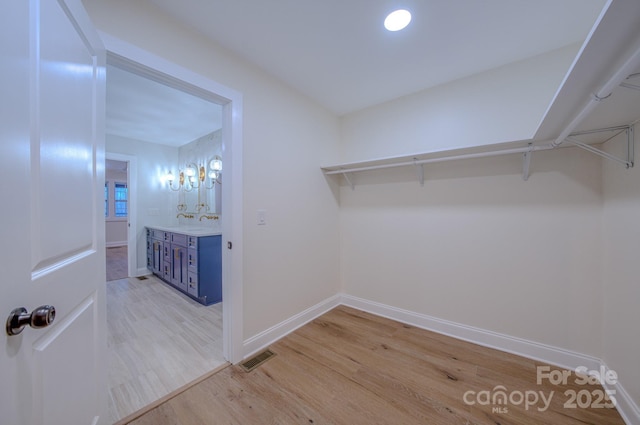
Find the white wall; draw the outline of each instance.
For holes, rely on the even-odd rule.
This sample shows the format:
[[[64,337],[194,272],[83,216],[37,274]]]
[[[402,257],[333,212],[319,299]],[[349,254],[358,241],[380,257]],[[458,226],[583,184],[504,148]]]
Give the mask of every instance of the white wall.
[[[612,162],[608,161],[603,163],[603,177],[604,203],[602,223],[604,248],[603,275],[603,290],[601,294],[604,304],[603,345],[603,359],[607,366],[617,372],[620,377],[620,381],[631,398],[640,407],[640,368],[638,364],[640,357],[640,341],[638,329],[640,321],[640,166],[628,170]],[[606,143],[606,150],[625,159],[626,138],[624,134]],[[638,156],[638,146],[636,142],[636,165]]]
[[[263,72],[247,64],[230,53],[169,18],[145,0],[127,2],[84,0],[85,6],[98,29],[240,92],[243,96],[243,117],[244,241],[244,339],[249,338],[335,294],[339,289],[338,262],[338,205],[332,189],[319,169],[320,165],[335,157],[339,141],[339,125],[337,117]],[[259,208],[267,210],[267,226],[256,226],[256,212]]]
[[[355,191],[344,185],[340,191],[341,217],[341,266],[344,293],[443,319],[594,356],[602,354],[600,336],[591,331],[601,325],[600,275],[601,233],[600,221],[602,198],[600,163],[596,157],[573,149],[534,153],[529,182],[522,181],[522,159],[520,155],[425,165],[425,186],[420,188],[414,168],[357,173]],[[399,99],[342,117],[343,162],[527,139],[532,137],[579,46],[571,46]]]
[[[600,162],[594,155],[573,149],[534,153],[529,182],[522,181],[522,156],[516,155],[426,165],[424,188],[418,183],[415,170],[408,168],[359,174],[355,191],[348,186],[341,186],[341,248],[343,291],[350,295],[450,321],[595,356],[600,356],[601,342],[598,330],[601,323],[600,259],[601,251],[601,185]]]
[[[345,116],[342,123],[343,153],[336,162],[359,161],[383,157],[418,153],[528,139],[532,138],[546,110],[578,50],[579,45],[573,45],[558,50],[436,87]]]
[[[175,210],[178,196],[173,192],[168,191],[162,182],[169,165],[177,164],[178,156],[178,149],[171,147],[110,135],[106,135],[106,152],[134,156],[137,160],[137,190],[129,193],[130,198],[134,196],[137,203],[136,255],[137,259],[136,266],[138,273],[144,273],[146,268],[146,239],[145,226],[152,225],[166,225],[177,224]]]

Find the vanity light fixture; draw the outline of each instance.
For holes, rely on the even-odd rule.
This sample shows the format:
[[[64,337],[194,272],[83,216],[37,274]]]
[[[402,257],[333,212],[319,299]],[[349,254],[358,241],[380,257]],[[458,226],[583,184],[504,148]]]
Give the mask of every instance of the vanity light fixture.
[[[194,176],[195,176],[195,170],[190,166],[184,170],[180,170],[178,174],[179,176],[178,182],[178,186],[174,187],[173,181],[174,183],[175,178],[171,170],[165,175],[165,179],[168,183],[169,188],[173,191],[178,191],[183,190],[189,192],[198,187],[196,184]]]
[[[384,25],[387,30],[393,32],[398,31],[403,29],[410,23],[411,19],[411,14],[408,10],[400,9],[389,14],[384,21]]]
[[[194,163],[188,164],[184,169],[179,171],[179,177],[176,188],[174,185],[175,178],[172,171],[168,171],[165,176],[165,180],[172,191],[178,191],[182,190],[186,192],[190,192],[203,186],[206,189],[213,189],[216,183],[221,184],[222,160],[220,156],[216,155],[209,161],[201,165]]]
[[[216,183],[216,182],[220,184],[220,180],[222,168],[222,160],[220,156],[217,155],[209,161],[209,170],[208,176],[212,181],[212,185]]]
[[[169,188],[173,191],[178,191],[184,186],[185,180],[185,175],[183,171],[179,171],[179,176],[178,187],[174,188],[173,184],[174,178],[172,171],[170,171],[166,174],[165,179],[168,183]]]
[[[184,172],[186,176],[188,184],[184,184],[184,190],[188,192],[192,191],[193,189],[197,189],[199,186],[199,179],[196,177],[198,173],[198,168],[196,164],[192,163],[186,167]]]
[[[222,171],[222,158],[216,155],[210,162],[210,169],[211,169],[218,172]]]

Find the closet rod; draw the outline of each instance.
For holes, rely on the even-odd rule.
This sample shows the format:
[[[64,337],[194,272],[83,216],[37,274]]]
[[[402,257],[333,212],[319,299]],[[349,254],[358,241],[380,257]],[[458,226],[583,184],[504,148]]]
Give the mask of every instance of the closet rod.
[[[616,86],[620,86],[640,65],[640,49],[639,47],[624,63],[602,87],[599,91],[593,94],[584,107],[551,144],[556,147],[563,143],[574,129],[578,126],[601,101],[609,97],[612,93]]]
[[[449,156],[445,157],[433,158],[420,160],[414,159],[410,161],[376,165],[353,168],[325,171],[325,175],[341,174],[354,172],[374,170],[414,165],[418,165],[441,162],[466,159],[478,158],[505,155],[519,153],[524,153],[538,151],[550,150],[556,148],[551,144],[536,146],[530,146],[519,148],[505,149],[501,150],[467,154]]]

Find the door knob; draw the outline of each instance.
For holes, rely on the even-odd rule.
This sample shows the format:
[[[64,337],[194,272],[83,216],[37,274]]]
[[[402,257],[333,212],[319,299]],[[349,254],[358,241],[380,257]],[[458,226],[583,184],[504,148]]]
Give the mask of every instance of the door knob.
[[[6,322],[6,333],[11,336],[20,334],[27,325],[28,325],[36,329],[46,327],[54,321],[55,315],[55,308],[50,305],[44,305],[37,308],[30,314],[28,312],[26,308],[22,307],[12,310]]]

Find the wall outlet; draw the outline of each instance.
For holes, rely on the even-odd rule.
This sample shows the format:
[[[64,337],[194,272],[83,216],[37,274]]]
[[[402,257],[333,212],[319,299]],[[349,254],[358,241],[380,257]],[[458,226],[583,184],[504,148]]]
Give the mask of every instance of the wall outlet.
[[[257,224],[260,225],[266,225],[266,210],[257,210]]]

